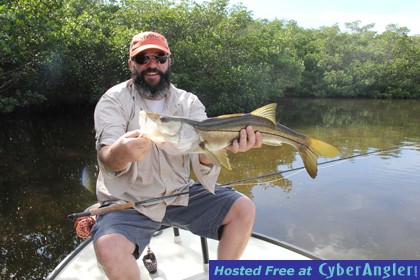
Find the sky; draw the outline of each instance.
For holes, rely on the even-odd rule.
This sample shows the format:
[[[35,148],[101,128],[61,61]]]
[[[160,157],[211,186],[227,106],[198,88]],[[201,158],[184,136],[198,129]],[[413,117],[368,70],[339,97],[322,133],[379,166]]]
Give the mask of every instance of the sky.
[[[306,28],[318,28],[322,26],[331,26],[335,24],[339,24],[341,30],[344,30],[344,23],[360,20],[362,26],[372,23],[375,23],[373,30],[382,33],[388,24],[396,24],[400,27],[406,27],[411,30],[410,35],[420,35],[420,0],[230,0],[230,4],[242,3],[248,10],[252,12],[255,19],[259,18],[295,20],[299,26]]]

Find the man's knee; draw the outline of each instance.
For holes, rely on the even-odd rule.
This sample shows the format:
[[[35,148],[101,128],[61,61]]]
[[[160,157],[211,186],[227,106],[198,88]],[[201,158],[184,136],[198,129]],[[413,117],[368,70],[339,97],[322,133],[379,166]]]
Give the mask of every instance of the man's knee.
[[[132,254],[135,247],[134,244],[122,235],[118,234],[107,234],[96,239],[95,244],[95,251],[97,258],[105,273],[109,279],[140,279],[140,271],[136,261]]]
[[[104,266],[106,266],[113,263],[119,256],[132,254],[136,247],[133,243],[123,236],[119,234],[108,234],[98,238],[95,242],[95,252],[99,262]]]
[[[251,223],[254,223],[256,210],[254,202],[246,196],[241,196],[243,197],[238,198],[232,206],[227,216],[228,223],[234,220],[242,223],[246,222]]]
[[[238,204],[240,205],[238,205],[240,213],[240,216],[244,216],[248,219],[252,220],[252,222],[255,218],[256,212],[256,208],[254,203],[252,200],[245,196],[242,197],[237,200]]]

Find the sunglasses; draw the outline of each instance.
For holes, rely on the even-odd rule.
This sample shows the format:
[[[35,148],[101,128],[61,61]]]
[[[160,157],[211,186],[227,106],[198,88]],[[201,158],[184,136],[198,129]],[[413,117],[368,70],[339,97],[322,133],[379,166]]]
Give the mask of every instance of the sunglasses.
[[[151,58],[154,58],[156,64],[162,64],[166,63],[169,58],[169,55],[164,53],[156,53],[158,54],[150,55],[143,54],[130,58],[138,64],[142,65],[149,64]]]

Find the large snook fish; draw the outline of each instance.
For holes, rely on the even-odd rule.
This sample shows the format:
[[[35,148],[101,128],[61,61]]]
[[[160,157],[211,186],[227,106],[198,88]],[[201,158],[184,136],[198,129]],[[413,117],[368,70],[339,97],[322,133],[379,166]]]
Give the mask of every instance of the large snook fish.
[[[262,143],[267,145],[278,146],[282,145],[283,143],[288,144],[296,148],[302,158],[305,168],[311,177],[315,178],[317,174],[317,162],[318,156],[329,157],[335,157],[340,153],[334,146],[313,138],[302,135],[280,124],[277,124],[276,117],[276,110],[277,104],[273,103],[255,110],[248,114],[238,114],[224,115],[206,119],[202,121],[197,121],[186,118],[166,116],[162,116],[158,114],[142,111],[139,118],[140,128],[143,137],[148,137],[168,153],[173,154],[205,153],[213,164],[221,165],[230,170],[231,168],[227,153],[224,148],[230,145],[234,139],[239,138],[239,131],[248,126],[252,126],[255,131],[259,131],[262,136]]]

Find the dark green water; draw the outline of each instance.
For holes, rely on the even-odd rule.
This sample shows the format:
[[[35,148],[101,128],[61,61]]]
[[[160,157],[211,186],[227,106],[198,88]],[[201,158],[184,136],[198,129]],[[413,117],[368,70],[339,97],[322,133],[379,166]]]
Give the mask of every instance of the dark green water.
[[[299,246],[329,259],[420,259],[420,202],[420,101],[328,100],[289,99],[279,101],[278,115],[279,122],[303,134],[318,138],[337,146],[341,152],[341,158],[396,147],[400,148],[325,164],[329,159],[321,159],[317,178],[313,181],[303,169],[244,183],[234,187],[253,198],[257,206],[257,219],[254,230]],[[64,112],[53,117],[27,117],[23,119],[2,119],[2,133],[0,137],[0,225],[1,246],[0,279],[42,279],[71,251],[82,241],[74,235],[73,224],[65,219],[67,214],[80,211],[95,202],[95,196],[82,185],[92,185],[88,175],[95,171],[96,161],[92,112]],[[246,153],[231,156],[232,171],[223,170],[219,181],[223,183],[301,167],[301,159],[291,147],[266,147]]]

